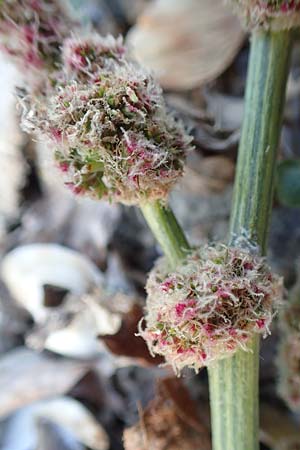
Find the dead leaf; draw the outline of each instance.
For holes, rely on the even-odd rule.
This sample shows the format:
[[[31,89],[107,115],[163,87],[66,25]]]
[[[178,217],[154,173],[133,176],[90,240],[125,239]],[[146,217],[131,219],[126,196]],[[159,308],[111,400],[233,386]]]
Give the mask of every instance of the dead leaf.
[[[138,330],[138,324],[143,316],[143,309],[137,304],[132,307],[130,311],[123,315],[122,324],[120,330],[114,335],[104,335],[99,337],[113,354],[137,359],[142,363],[149,365],[157,365],[162,363],[164,359],[158,356],[154,358],[151,356],[144,340],[140,337],[135,336]]]
[[[9,352],[0,359],[0,383],[1,387],[0,396],[0,417],[5,417],[17,409],[30,403],[44,398],[61,394],[67,391],[85,374],[88,369],[88,365],[78,362],[57,358],[43,353],[39,354],[25,348],[21,347]]]
[[[156,396],[146,409],[140,413],[140,421],[135,425],[125,430],[124,435],[124,445],[126,450],[193,450],[196,448],[199,450],[210,450],[211,448],[209,433],[200,421],[194,404],[188,392],[180,380],[168,379],[162,381],[158,386],[158,391]]]
[[[94,450],[107,450],[109,446],[108,438],[104,430],[89,411],[79,402],[69,397],[61,397],[48,400],[37,404],[34,413],[38,417],[45,418],[61,426],[67,430],[86,446]]]
[[[219,75],[230,65],[240,48],[245,36],[238,19],[233,15],[229,8],[225,6],[221,0],[155,0],[139,18],[136,25],[131,30],[128,35],[128,43],[133,49],[134,55],[142,63],[155,72],[162,86],[169,89],[190,89],[204,84],[214,79]]]
[[[172,377],[161,379],[160,389],[164,391],[167,397],[171,398],[173,402],[178,415],[182,418],[183,421],[187,423],[192,427],[196,429],[201,433],[206,433],[207,429],[204,425],[204,415],[205,419],[209,418],[209,404],[202,404],[202,409],[201,420],[195,402],[191,398],[189,393],[187,389],[184,385],[181,379]]]
[[[69,435],[73,441],[79,442],[92,450],[108,450],[109,446],[108,436],[102,427],[96,420],[89,410],[78,401],[69,397],[56,397],[33,403],[18,411],[10,418],[3,438],[4,442],[4,449],[12,448],[17,450],[24,449],[31,449],[36,448],[36,441],[40,441],[41,436],[44,440],[44,444],[60,436],[58,434],[50,436],[44,435],[43,437],[39,434],[41,421],[53,424],[61,430],[62,434]],[[49,450],[57,450],[62,448],[58,446],[56,447],[49,447]],[[38,450],[46,450],[45,445]]]

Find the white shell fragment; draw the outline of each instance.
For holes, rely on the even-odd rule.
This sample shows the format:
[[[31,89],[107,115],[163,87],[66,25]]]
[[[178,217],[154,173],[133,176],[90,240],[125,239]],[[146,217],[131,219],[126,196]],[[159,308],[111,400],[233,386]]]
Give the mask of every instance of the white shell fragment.
[[[169,89],[190,89],[204,84],[214,79],[224,71],[232,62],[242,44],[245,35],[238,20],[232,13],[229,7],[224,5],[222,0],[157,0],[152,3],[139,18],[136,25],[130,31],[128,37],[128,43],[132,48],[135,57],[148,68],[154,71],[162,86]]]
[[[26,346],[39,351],[46,349],[64,356],[86,360],[97,358],[108,351],[100,340],[99,336],[116,334],[120,329],[122,321],[123,304],[120,300],[120,309],[113,307],[111,299],[116,295],[104,289],[104,276],[91,261],[77,252],[56,244],[32,244],[19,247],[7,254],[2,261],[1,270],[2,277],[12,295],[32,316],[35,322],[35,326],[26,337]],[[51,290],[56,290],[59,303],[49,307],[45,301],[45,285],[50,285]]]
[[[43,303],[44,297],[44,285],[51,285],[66,289],[77,295],[81,295],[86,293],[93,287],[101,285],[103,278],[101,273],[95,265],[88,259],[79,253],[62,246],[55,244],[31,244],[16,248],[6,255],[3,259],[1,266],[1,275],[11,294],[17,302],[30,312],[36,322],[43,321],[49,313]]]
[[[122,321],[121,314],[114,313],[110,311],[106,308],[97,302],[95,297],[92,295],[84,297],[84,300],[89,310],[95,321],[96,327],[97,335],[112,335],[116,334],[119,330],[121,326]]]
[[[95,321],[90,311],[88,310],[83,310],[75,316],[69,325],[61,329],[51,331],[44,342],[44,348],[53,352],[69,357],[82,359],[86,359],[96,357],[100,349],[100,345],[96,338],[97,334],[97,330]]]
[[[69,357],[80,358],[92,358],[98,355],[101,350],[101,343],[97,338],[98,335],[114,334],[117,333],[121,326],[121,315],[112,313],[102,306],[96,303],[92,296],[90,296],[83,300],[85,304],[82,310],[76,314],[70,324],[63,328],[55,331],[50,332],[44,343],[44,348]]]

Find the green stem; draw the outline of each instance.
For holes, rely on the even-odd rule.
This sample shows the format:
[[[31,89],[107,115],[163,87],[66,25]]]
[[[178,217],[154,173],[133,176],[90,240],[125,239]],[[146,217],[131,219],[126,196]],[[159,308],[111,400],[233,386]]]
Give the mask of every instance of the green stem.
[[[164,253],[173,267],[175,267],[181,260],[185,258],[189,245],[184,234],[173,213],[169,207],[162,206],[160,202],[157,201],[148,203],[141,205],[141,209],[146,220],[155,237],[161,246]]]
[[[266,250],[268,230],[273,197],[274,171],[281,126],[291,46],[291,31],[280,32],[260,32],[252,35],[248,72],[243,125],[239,149],[230,228],[231,233],[230,244],[242,245],[241,237],[255,241],[264,255]],[[209,369],[211,411],[212,419],[213,450],[259,450],[258,429],[258,369],[259,341],[256,336],[249,345],[249,352],[239,351],[231,358],[222,360]]]

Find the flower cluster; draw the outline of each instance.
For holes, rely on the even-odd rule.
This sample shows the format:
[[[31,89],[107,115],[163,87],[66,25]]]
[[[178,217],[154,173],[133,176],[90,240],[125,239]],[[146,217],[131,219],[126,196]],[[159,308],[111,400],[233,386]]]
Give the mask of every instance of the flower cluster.
[[[86,35],[84,38],[80,37],[69,37],[63,42],[62,58],[65,69],[70,79],[75,78],[77,82],[79,81],[84,82],[88,81],[92,78],[97,77],[99,70],[104,69],[113,71],[115,63],[120,64],[125,62],[126,50],[123,44],[123,39],[120,37],[116,39],[110,35],[104,37],[95,33],[91,35]]]
[[[111,37],[103,38],[96,36],[80,39],[67,40],[63,52],[64,70],[57,75],[57,82],[45,98],[31,97],[23,121],[23,126],[43,137],[46,136],[56,148],[55,156],[59,167],[65,176],[67,185],[73,192],[95,198],[103,198],[130,204],[134,204],[156,199],[165,199],[174,183],[182,173],[186,153],[190,146],[191,138],[186,135],[181,124],[167,112],[161,90],[152,77],[128,56],[120,40],[115,40]]]
[[[241,17],[246,27],[252,29],[261,28],[277,30],[289,29],[300,25],[300,0],[227,0],[233,7]]]
[[[60,2],[55,0],[6,0],[1,2],[0,15],[0,41],[1,47],[20,68],[24,72],[26,72],[27,77],[39,79],[43,73],[46,76],[48,72],[56,69],[60,54],[60,47],[64,38],[70,33],[70,28],[74,25],[60,5]]]
[[[264,258],[253,255],[247,251],[222,245],[207,246],[202,249],[193,251],[176,271],[170,271],[165,259],[161,259],[150,274],[146,287],[148,295],[146,309],[146,328],[140,323],[140,334],[146,341],[151,353],[163,355],[177,373],[186,366],[198,371],[201,367],[209,365],[215,361],[233,354],[239,347],[247,351],[247,343],[255,333],[268,334],[274,306],[282,299],[282,279],[271,272]]]
[[[282,332],[278,358],[279,381],[278,392],[292,410],[300,411],[300,300],[299,296],[300,290],[299,281],[295,286],[291,293],[289,303],[280,316],[280,327]]]

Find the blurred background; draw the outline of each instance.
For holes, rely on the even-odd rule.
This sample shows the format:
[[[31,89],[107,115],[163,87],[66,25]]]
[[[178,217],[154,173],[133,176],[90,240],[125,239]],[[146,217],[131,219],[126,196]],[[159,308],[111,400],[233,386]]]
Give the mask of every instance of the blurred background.
[[[0,450],[9,450],[210,450],[210,434],[207,379],[205,369],[199,375],[186,371],[181,378],[176,378],[169,367],[160,366],[161,360],[150,356],[142,339],[135,336],[145,300],[144,287],[148,271],[161,253],[137,209],[75,197],[66,190],[54,168],[46,146],[20,131],[15,91],[21,77],[17,70],[1,55],[0,60],[0,414]],[[193,245],[226,238],[241,121],[248,54],[248,38],[236,19],[220,0],[72,0],[74,13],[87,24],[91,23],[103,34],[123,35],[136,57],[154,73],[162,85],[168,107],[180,117],[193,136],[195,149],[189,156],[185,175],[172,194],[171,204]],[[287,289],[297,282],[300,248],[300,46],[297,40],[294,50],[281,138],[268,258],[273,268],[285,277]],[[299,414],[291,413],[276,393],[278,333],[275,322],[270,336],[261,346],[261,450],[300,450]]]

